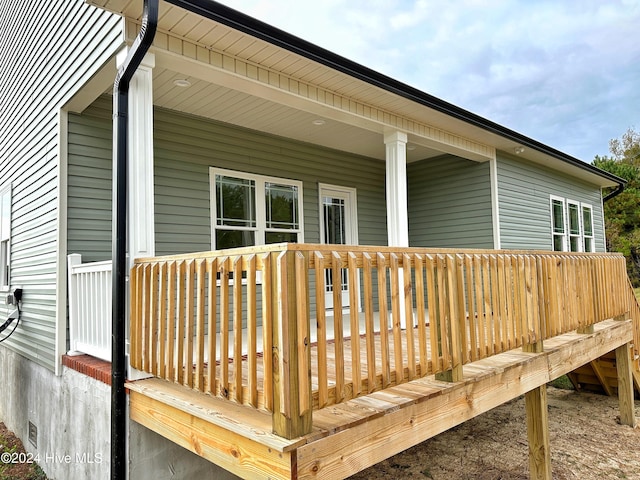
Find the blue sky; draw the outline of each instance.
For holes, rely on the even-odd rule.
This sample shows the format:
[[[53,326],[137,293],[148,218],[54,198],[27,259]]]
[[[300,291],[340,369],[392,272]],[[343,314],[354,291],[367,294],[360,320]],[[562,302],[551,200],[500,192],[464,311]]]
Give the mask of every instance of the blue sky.
[[[608,140],[621,136],[629,127],[640,128],[640,0],[296,0],[221,0],[227,5],[350,59],[588,162],[596,155],[608,155]]]

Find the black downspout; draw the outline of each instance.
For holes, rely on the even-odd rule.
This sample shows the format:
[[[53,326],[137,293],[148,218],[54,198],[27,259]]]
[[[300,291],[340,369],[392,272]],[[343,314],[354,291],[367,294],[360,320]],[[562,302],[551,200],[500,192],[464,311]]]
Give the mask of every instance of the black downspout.
[[[603,203],[604,203],[611,199],[615,197],[624,191],[625,185],[624,183],[620,183],[616,188],[616,189],[611,192],[604,197],[603,198]]]
[[[159,0],[145,0],[143,18],[141,29],[116,77],[114,84],[114,115],[116,119],[114,160],[113,167],[113,181],[112,292],[112,348],[111,431],[111,480],[125,480],[127,468],[126,427],[127,423],[125,382],[126,374],[125,328],[127,299],[126,294],[126,281],[128,268],[126,255],[127,251],[127,163],[128,140],[127,136],[129,87],[131,79],[151,45],[157,28],[159,4]]]

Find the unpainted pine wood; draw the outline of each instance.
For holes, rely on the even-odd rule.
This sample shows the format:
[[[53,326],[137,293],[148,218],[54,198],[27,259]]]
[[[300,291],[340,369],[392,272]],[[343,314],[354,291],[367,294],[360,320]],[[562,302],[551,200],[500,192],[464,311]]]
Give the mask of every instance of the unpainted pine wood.
[[[523,285],[523,278],[521,274],[522,266],[524,260],[522,255],[516,255],[512,264],[514,283],[514,337],[516,341],[513,348],[521,347],[526,341],[528,333],[528,328],[527,321],[522,312],[527,310],[523,305],[526,301],[526,295],[525,291],[526,286]]]
[[[205,344],[205,311],[206,261],[199,259],[195,261],[196,281],[196,318],[195,341],[195,357],[194,388],[199,391],[204,392],[204,366]]]
[[[631,346],[628,342],[616,348],[616,362],[618,377],[618,391],[620,411],[620,423],[634,428],[636,424],[632,370],[632,365],[630,356]]]
[[[450,342],[450,327],[451,317],[449,299],[450,292],[448,292],[448,273],[446,265],[446,258],[442,255],[436,255],[436,271],[438,299],[439,320],[438,324],[437,337],[439,353],[442,359],[442,371],[450,370],[452,365],[452,358]]]
[[[522,301],[522,309],[523,318],[526,318],[527,333],[524,340],[527,344],[536,343],[541,340],[538,323],[538,318],[534,315],[533,306],[533,288],[532,268],[530,260],[530,256],[522,256],[521,262],[522,274],[521,280]]]
[[[263,253],[260,258],[261,260],[263,276],[262,293],[262,306],[263,348],[263,376],[264,406],[266,410],[273,411],[273,400],[274,396],[273,389],[273,338],[272,334],[273,330],[274,315],[274,307],[272,303],[275,296],[273,292],[274,284],[273,263],[271,257],[271,253]]]
[[[231,259],[228,257],[221,257],[218,264],[220,281],[220,362],[221,369],[220,376],[220,394],[224,397],[228,397],[229,389],[230,388],[229,367],[230,358],[229,354],[230,300],[229,275],[231,271],[230,265]]]
[[[296,256],[301,253],[294,250],[283,252],[274,257],[276,278],[273,305],[277,311],[274,317],[273,347],[275,372],[273,376],[274,406],[272,416],[272,425],[274,433],[288,439],[295,438],[310,433],[312,428],[312,409],[308,408],[302,412],[300,408],[301,404],[310,406],[311,384],[310,378],[302,379],[302,375],[308,376],[311,370],[300,372],[300,361],[298,356],[301,346],[305,356],[309,355],[308,345],[304,345],[304,339],[298,339],[299,328],[298,321],[308,323],[308,318],[299,319],[297,282],[301,283],[300,290],[308,292],[307,274],[296,279]],[[303,258],[300,264],[306,269],[309,260]],[[310,357],[301,363],[309,365]],[[308,397],[301,400],[302,395]],[[302,391],[303,385],[306,390]]]
[[[415,286],[416,298],[416,315],[418,334],[418,360],[420,371],[419,376],[426,375],[428,362],[427,353],[426,308],[425,295],[424,268],[424,258],[419,254],[414,254],[414,265],[416,288]]]
[[[372,265],[372,257],[364,251],[363,256],[363,268],[362,272],[364,297],[363,303],[365,318],[365,334],[366,356],[368,391],[370,392],[375,384],[375,379],[377,374],[376,370],[376,356],[375,347],[374,324],[373,288]]]
[[[275,449],[266,447],[261,443],[238,434],[234,429],[219,427],[197,416],[133,391],[131,397],[131,418],[141,424],[175,443],[239,476],[268,479],[292,479],[295,471],[294,452],[279,452]],[[228,420],[230,424],[237,423],[231,415]]]
[[[498,260],[496,255],[490,255],[489,258],[490,269],[491,297],[491,302],[493,314],[492,318],[493,322],[490,326],[491,337],[493,344],[491,348],[491,354],[501,353],[500,342],[500,295],[498,275],[499,268],[498,265]]]
[[[459,317],[461,313],[459,309],[458,277],[459,275],[457,258],[453,255],[447,255],[446,260],[446,265],[447,283],[449,295],[448,301],[449,313],[449,324],[450,334],[449,339],[451,347],[451,381],[455,382],[462,379],[462,333],[460,329]]]
[[[376,262],[378,281],[378,294],[379,310],[380,328],[381,350],[381,370],[383,385],[384,389],[390,384],[390,367],[389,344],[388,335],[389,329],[388,318],[387,295],[386,287],[387,285],[387,276],[386,259],[382,253],[378,253],[376,257]]]
[[[193,369],[193,340],[195,336],[194,310],[195,306],[194,304],[195,264],[195,260],[188,260],[186,267],[186,291],[185,338],[183,340],[186,345],[185,354],[185,368],[186,372],[185,379],[185,385],[194,388]]]
[[[172,382],[176,382],[177,369],[175,359],[176,325],[177,321],[176,316],[176,302],[177,294],[176,290],[177,274],[177,266],[175,261],[168,262],[167,311],[167,334],[166,369],[165,378]]]
[[[159,290],[159,302],[158,306],[159,312],[158,347],[158,372],[155,376],[164,377],[166,374],[166,351],[167,343],[166,339],[167,335],[167,327],[166,323],[167,311],[166,307],[167,297],[167,266],[166,262],[161,262],[159,265],[159,282],[158,286]]]
[[[336,352],[336,356],[334,366],[336,373],[336,395],[341,401],[344,396],[345,375],[344,372],[344,343],[343,326],[342,303],[342,264],[341,257],[334,251],[332,257],[333,310],[334,324],[334,341]]]
[[[293,280],[295,287],[295,296],[294,300],[297,307],[296,316],[297,339],[296,337],[298,384],[299,384],[298,407],[301,416],[310,414],[312,408],[311,399],[311,394],[312,390],[311,383],[310,312],[309,298],[308,263],[309,252],[295,252],[293,257],[295,262],[295,276]]]
[[[507,349],[514,349],[519,345],[518,338],[518,320],[516,310],[516,298],[518,289],[517,272],[518,255],[505,255],[505,282],[506,292],[507,314]]]
[[[440,329],[440,309],[438,303],[437,286],[436,288],[437,277],[434,273],[434,258],[430,255],[425,255],[425,269],[428,307],[429,309],[429,326],[431,353],[431,363],[435,371],[442,371],[443,368],[440,361],[440,355],[438,343],[438,333]]]
[[[406,369],[408,373],[408,379],[412,380],[415,376],[416,359],[414,337],[414,319],[413,298],[412,263],[412,257],[406,254],[402,254],[404,283],[403,296],[406,315],[407,319],[405,333],[407,356]],[[403,372],[405,368],[403,365]]]
[[[208,293],[208,311],[207,315],[208,321],[207,331],[208,339],[208,367],[206,370],[206,376],[208,388],[206,392],[214,396],[217,396],[216,385],[217,378],[216,371],[216,362],[217,354],[216,350],[217,330],[217,275],[217,258],[206,259],[206,266]]]
[[[233,274],[233,334],[234,343],[233,350],[233,368],[234,400],[241,401],[242,387],[242,359],[243,327],[242,323],[243,317],[242,313],[243,305],[242,282],[242,257],[239,256],[234,258],[232,262]]]
[[[146,372],[151,372],[150,355],[150,332],[151,328],[150,323],[151,289],[150,274],[152,265],[148,264],[144,265],[143,274],[143,284],[142,301],[143,305],[141,326],[143,342],[142,347],[142,370]]]
[[[328,398],[328,389],[327,370],[328,366],[327,359],[327,345],[326,314],[325,297],[326,271],[325,258],[321,252],[316,251],[314,254],[315,260],[316,305],[316,322],[317,328],[316,332],[317,342],[318,395],[319,405],[321,409],[327,404]]]
[[[251,254],[246,258],[247,286],[247,353],[248,361],[247,370],[248,382],[249,404],[255,407],[258,407],[258,391],[257,368],[258,361],[257,340],[257,305],[256,301],[257,295],[257,284],[256,280],[257,274],[257,260],[255,254]]]
[[[458,337],[460,352],[460,361],[462,365],[470,362],[468,358],[469,347],[467,330],[465,289],[464,282],[464,267],[463,256],[458,254],[453,256],[453,260],[455,265],[456,301],[456,314],[453,321],[457,323]],[[462,379],[462,375],[460,372],[460,379]]]
[[[469,348],[465,352],[469,352],[468,361],[475,361],[479,359],[478,350],[478,342],[477,337],[478,325],[480,318],[475,310],[474,295],[475,291],[473,277],[474,273],[473,268],[473,256],[466,254],[468,255],[464,255],[464,265],[466,289],[467,311],[469,330]]]
[[[185,261],[180,261],[177,266],[176,270],[177,278],[177,284],[176,291],[177,299],[176,304],[177,312],[176,359],[176,382],[183,385],[184,379],[185,361],[184,356],[185,321],[185,298],[186,294],[185,279],[185,270],[186,268]]]
[[[140,276],[141,266],[134,266],[131,271],[130,278],[130,312],[131,324],[130,329],[131,341],[130,352],[131,364],[134,368],[141,369],[142,367],[141,349],[142,341],[142,331],[140,322],[142,317],[142,307],[141,303],[142,295],[140,281]]]
[[[478,255],[473,255],[474,284],[475,292],[475,307],[478,329],[479,360],[487,356],[486,325],[488,316],[484,310],[483,272],[482,263],[482,256]]]
[[[158,361],[157,357],[158,349],[158,295],[159,292],[158,287],[158,264],[156,263],[151,264],[150,289],[150,299],[149,322],[149,359],[150,373],[156,377],[158,374]]]
[[[492,356],[495,352],[495,342],[493,325],[495,321],[493,306],[493,287],[491,279],[493,270],[491,267],[491,255],[482,255],[482,286],[484,305],[484,321],[485,325],[487,350],[486,356]]]
[[[351,378],[354,396],[359,395],[361,390],[361,365],[360,342],[359,322],[358,301],[359,292],[358,291],[358,280],[357,257],[353,252],[348,252],[348,276],[350,304],[350,326],[351,348],[351,357],[352,373]]]
[[[541,386],[530,391],[525,394],[525,405],[527,416],[527,424],[529,451],[530,479],[535,480],[552,480],[551,467],[551,458],[549,436],[547,399],[546,384]]]
[[[403,378],[403,355],[401,331],[401,327],[400,294],[399,290],[400,276],[398,256],[394,253],[390,253],[390,272],[391,294],[392,330],[394,349],[394,367],[396,374],[396,378]],[[405,312],[407,323],[410,312]]]
[[[507,312],[507,299],[506,272],[507,268],[505,264],[505,255],[496,255],[498,263],[498,302],[499,306],[498,310],[500,313],[499,331],[495,334],[500,340],[500,351],[504,352],[509,349],[508,332],[508,326],[509,320]]]

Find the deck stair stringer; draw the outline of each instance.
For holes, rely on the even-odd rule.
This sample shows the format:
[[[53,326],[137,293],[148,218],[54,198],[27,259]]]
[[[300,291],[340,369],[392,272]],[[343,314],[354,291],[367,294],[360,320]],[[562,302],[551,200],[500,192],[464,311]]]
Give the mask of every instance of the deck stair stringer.
[[[132,419],[243,478],[339,479],[345,478],[534,389],[632,341],[633,334],[631,321],[609,321],[596,324],[592,334],[568,333],[545,341],[543,353],[530,353],[517,349],[464,365],[462,381],[451,383],[440,381],[430,376],[366,395],[313,412],[313,431],[309,434],[290,441],[270,433],[271,418],[268,413],[241,406],[156,379],[148,379],[128,384]]]

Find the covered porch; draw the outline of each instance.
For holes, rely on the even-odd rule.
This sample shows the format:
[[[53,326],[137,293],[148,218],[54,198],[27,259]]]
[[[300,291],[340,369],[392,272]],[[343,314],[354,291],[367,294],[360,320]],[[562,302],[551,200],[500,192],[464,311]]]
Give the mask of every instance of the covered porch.
[[[634,425],[633,378],[638,388],[640,311],[625,273],[624,258],[615,254],[574,254],[293,244],[137,260],[131,275],[131,364],[154,378],[128,383],[132,419],[244,478],[344,478],[519,395],[526,394],[532,478],[548,478],[550,461],[546,422],[545,383],[613,351],[616,356],[616,385],[623,423]],[[326,294],[342,295],[344,280],[350,285],[347,309],[326,310]]]

